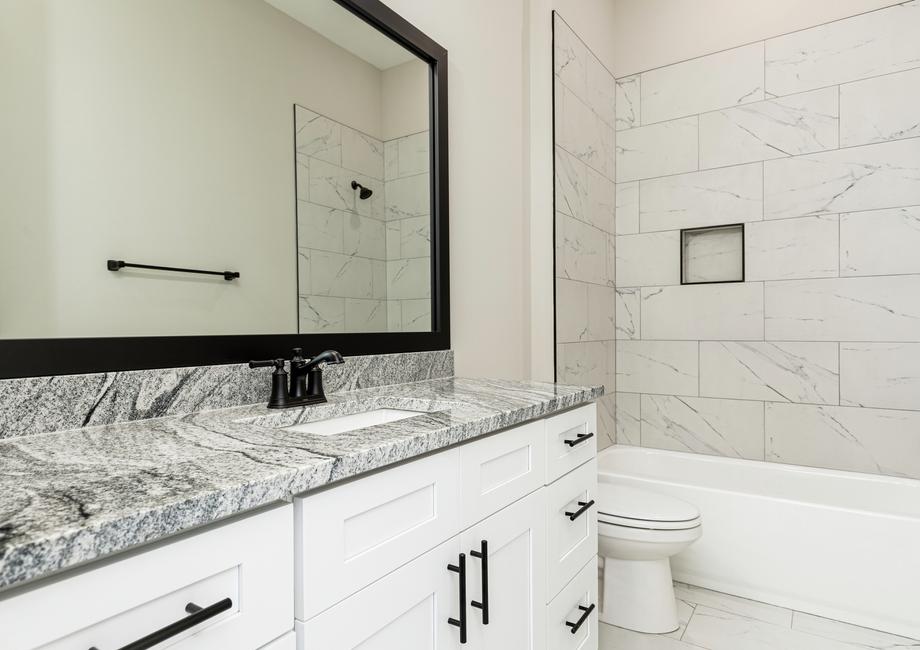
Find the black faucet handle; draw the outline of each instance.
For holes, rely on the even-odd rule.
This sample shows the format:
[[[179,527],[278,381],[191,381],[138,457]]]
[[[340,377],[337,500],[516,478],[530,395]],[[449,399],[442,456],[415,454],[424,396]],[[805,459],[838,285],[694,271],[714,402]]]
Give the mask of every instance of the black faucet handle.
[[[291,361],[292,369],[295,367],[301,367],[305,364],[307,360],[303,357],[303,348],[297,347],[293,348]]]
[[[264,367],[275,367],[275,372],[284,371],[285,364],[285,360],[281,358],[275,358],[277,359],[266,360],[250,361],[248,365],[252,369]]]

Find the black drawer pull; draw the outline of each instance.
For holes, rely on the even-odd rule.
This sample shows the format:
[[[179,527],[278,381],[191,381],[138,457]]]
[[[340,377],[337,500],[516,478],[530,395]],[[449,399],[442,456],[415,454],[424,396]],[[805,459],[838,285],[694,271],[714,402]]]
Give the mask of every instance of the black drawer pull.
[[[587,620],[592,612],[595,608],[595,604],[591,604],[589,607],[579,606],[579,610],[583,612],[578,621],[574,623],[567,621],[566,620],[565,625],[571,628],[571,633],[575,635],[586,620]]]
[[[586,441],[596,435],[592,432],[593,433],[578,434],[574,440],[564,439],[563,442],[570,447],[574,447],[579,444]]]
[[[448,623],[459,628],[460,632],[460,643],[465,644],[467,640],[466,585],[466,555],[460,552],[458,565],[449,564],[447,567],[449,571],[459,573],[459,601],[460,605],[459,620],[454,618],[448,618]]]
[[[570,521],[574,521],[591,507],[596,502],[593,500],[586,502],[578,501],[577,503],[580,507],[577,511],[573,512],[565,512],[564,514],[569,517]]]
[[[188,603],[185,608],[189,615],[123,647],[118,650],[146,650],[155,646],[219,614],[232,608],[233,604],[231,598],[226,598],[207,607],[203,608],[193,603]],[[95,646],[88,650],[98,650]]]
[[[489,625],[489,598],[488,575],[488,545],[486,540],[481,540],[480,550],[470,550],[470,556],[480,559],[481,565],[482,601],[471,600],[471,606],[482,610],[482,625]]]

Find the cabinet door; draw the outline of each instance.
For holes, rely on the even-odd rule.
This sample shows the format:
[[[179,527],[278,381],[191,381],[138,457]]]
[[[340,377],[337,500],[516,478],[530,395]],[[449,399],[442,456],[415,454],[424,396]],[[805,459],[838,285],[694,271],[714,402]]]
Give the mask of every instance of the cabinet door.
[[[296,621],[297,650],[387,650],[403,649],[422,650],[456,650],[460,649],[458,628],[447,623],[449,618],[459,618],[459,575],[447,569],[449,564],[457,565],[460,551],[459,538],[454,537],[306,622]],[[312,588],[323,589],[325,585],[315,584]]]
[[[545,644],[545,489],[541,488],[497,513],[461,534],[461,550],[467,554],[467,597],[469,629],[469,647],[476,650],[544,650]],[[488,624],[483,624],[486,601],[488,608]],[[482,608],[473,606],[472,601],[483,604]]]
[[[562,589],[591,557],[597,555],[598,544],[597,511],[595,500],[597,496],[597,463],[595,459],[570,472],[547,487],[547,595],[550,600]]]
[[[543,421],[534,421],[464,445],[460,447],[462,504],[461,508],[463,529],[484,519],[493,513],[539,488],[544,484],[546,447],[545,426]]]

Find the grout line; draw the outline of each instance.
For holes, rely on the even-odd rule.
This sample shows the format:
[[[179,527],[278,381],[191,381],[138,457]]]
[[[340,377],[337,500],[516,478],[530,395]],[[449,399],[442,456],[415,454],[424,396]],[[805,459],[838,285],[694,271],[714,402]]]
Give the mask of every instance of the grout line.
[[[670,178],[698,173],[756,164],[757,163],[775,162],[801,159],[807,157],[813,157],[841,151],[847,151],[867,147],[875,147],[900,142],[907,142],[920,139],[919,135],[905,138],[898,138],[877,142],[863,143],[842,147],[831,148],[812,152],[759,160],[750,161],[745,163],[736,163],[728,165],[722,165],[700,169],[692,169],[681,172],[648,177],[630,178],[614,182],[625,183]]]
[[[782,33],[762,39],[755,40],[727,48],[710,52],[700,55],[683,59],[670,63],[627,74],[622,77],[623,78],[639,75],[687,62],[701,59],[718,54],[750,46],[762,42],[766,45],[768,41],[775,40],[787,36],[815,29],[836,23],[852,19],[869,14],[889,9],[906,4],[908,4],[909,0],[894,1],[889,5],[875,9],[828,21],[807,27]]]

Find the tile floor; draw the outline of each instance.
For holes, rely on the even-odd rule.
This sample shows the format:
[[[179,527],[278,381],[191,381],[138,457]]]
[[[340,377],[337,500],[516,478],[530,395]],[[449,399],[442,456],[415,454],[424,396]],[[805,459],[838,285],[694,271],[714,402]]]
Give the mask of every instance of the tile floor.
[[[920,640],[914,640],[692,586],[679,583],[674,583],[679,606],[680,628],[669,635],[650,635],[633,632],[600,623],[600,650],[883,650],[907,648],[920,649]]]

